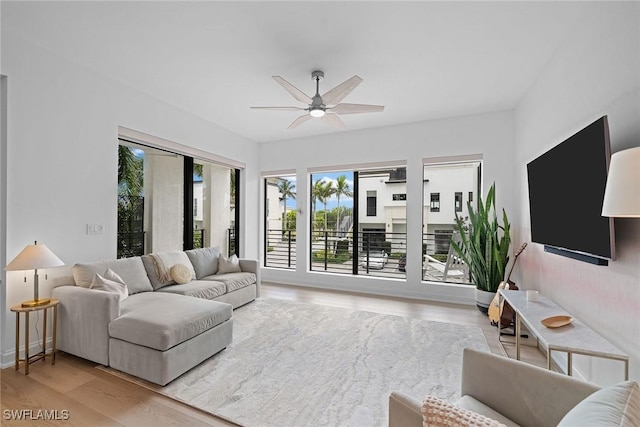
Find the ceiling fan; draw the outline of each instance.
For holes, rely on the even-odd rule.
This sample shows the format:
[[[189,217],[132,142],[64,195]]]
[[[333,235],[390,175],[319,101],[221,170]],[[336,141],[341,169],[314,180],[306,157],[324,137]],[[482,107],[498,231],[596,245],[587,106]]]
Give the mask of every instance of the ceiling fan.
[[[290,111],[307,111],[308,113],[299,117],[290,124],[288,128],[292,129],[313,118],[319,118],[324,122],[338,129],[344,129],[346,126],[339,116],[345,114],[353,114],[377,112],[382,112],[385,106],[375,105],[342,103],[340,102],[364,80],[358,76],[355,75],[327,92],[321,96],[319,92],[319,83],[324,77],[324,72],[320,71],[312,71],[312,78],[316,83],[316,92],[314,96],[310,97],[278,75],[272,78],[292,95],[298,101],[308,104],[307,108],[294,106],[282,107],[249,107],[253,109]]]

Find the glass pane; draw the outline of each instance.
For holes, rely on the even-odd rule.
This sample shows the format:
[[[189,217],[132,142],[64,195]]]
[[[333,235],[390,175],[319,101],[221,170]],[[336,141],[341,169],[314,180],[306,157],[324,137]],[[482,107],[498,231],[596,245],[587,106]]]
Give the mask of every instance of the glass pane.
[[[480,183],[480,162],[469,162],[452,164],[430,164],[424,166],[423,211],[423,246],[422,250],[423,260],[423,280],[453,283],[469,283],[469,273],[466,265],[455,252],[450,244],[453,239],[458,240],[460,232],[457,228],[455,220],[456,214],[462,219],[468,219],[468,204],[476,200]]]
[[[406,167],[361,171],[358,175],[358,186],[360,203],[366,203],[366,210],[359,209],[358,228],[358,274],[381,277],[398,278],[406,278],[406,235],[407,231],[406,220]]]
[[[295,269],[296,263],[296,252],[295,248],[296,236],[297,205],[296,192],[296,176],[281,176],[265,178],[265,258],[264,265],[268,267],[291,269]]]
[[[229,255],[235,253],[235,192],[236,188],[235,177],[235,169],[196,159],[194,161],[193,201],[194,209],[194,248],[200,247],[219,246],[222,254]]]
[[[311,264],[310,269],[314,271],[328,271],[336,273],[353,274],[353,247],[352,230],[354,221],[353,214],[353,171],[342,171],[339,172],[311,174]]]

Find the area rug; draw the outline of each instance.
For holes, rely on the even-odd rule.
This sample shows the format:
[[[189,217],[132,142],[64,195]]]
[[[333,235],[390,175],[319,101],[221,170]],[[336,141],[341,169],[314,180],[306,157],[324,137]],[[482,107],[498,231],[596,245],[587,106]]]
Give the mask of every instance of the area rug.
[[[269,299],[260,299],[234,311],[233,343],[226,349],[164,387],[128,378],[169,397],[247,427],[320,426],[382,426],[388,424],[388,396],[393,391],[400,391],[420,399],[428,394],[450,401],[456,400],[459,395],[462,350],[466,347],[490,351],[480,328],[303,303]]]

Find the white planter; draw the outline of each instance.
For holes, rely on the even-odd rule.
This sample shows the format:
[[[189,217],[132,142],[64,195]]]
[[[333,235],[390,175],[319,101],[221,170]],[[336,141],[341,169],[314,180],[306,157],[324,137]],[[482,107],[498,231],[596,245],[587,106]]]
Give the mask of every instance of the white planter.
[[[476,304],[479,310],[484,313],[488,313],[488,309],[492,301],[496,294],[495,292],[489,292],[481,290],[476,288],[475,291]]]

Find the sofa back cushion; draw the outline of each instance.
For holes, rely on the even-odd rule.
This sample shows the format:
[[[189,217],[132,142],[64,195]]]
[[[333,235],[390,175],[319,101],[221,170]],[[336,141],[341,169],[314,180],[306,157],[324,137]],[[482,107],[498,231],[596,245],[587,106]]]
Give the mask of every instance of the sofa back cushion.
[[[173,251],[169,252],[158,252],[142,256],[142,260],[151,284],[152,288],[156,290],[168,285],[176,284],[170,273],[172,267],[177,264],[183,265],[189,269],[191,274],[191,280],[196,279],[196,274],[194,268],[185,252],[183,251]]]
[[[96,274],[102,274],[109,268],[118,275],[126,283],[128,290],[128,294],[134,294],[153,290],[142,261],[140,257],[133,257],[111,260],[107,260],[88,263],[81,263],[75,264],[72,270],[76,285],[82,287],[89,288]]]
[[[219,247],[208,247],[199,249],[187,250],[186,253],[195,270],[197,280],[203,277],[216,274],[218,270],[218,266],[220,254],[220,250]]]

